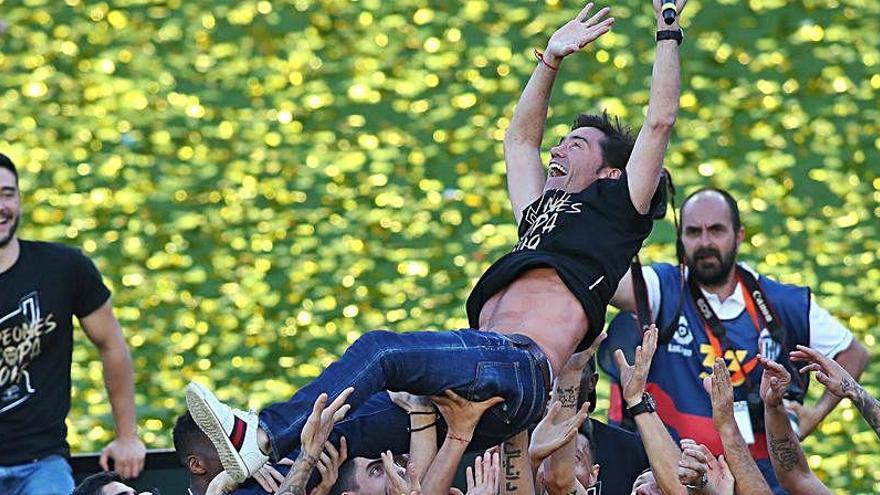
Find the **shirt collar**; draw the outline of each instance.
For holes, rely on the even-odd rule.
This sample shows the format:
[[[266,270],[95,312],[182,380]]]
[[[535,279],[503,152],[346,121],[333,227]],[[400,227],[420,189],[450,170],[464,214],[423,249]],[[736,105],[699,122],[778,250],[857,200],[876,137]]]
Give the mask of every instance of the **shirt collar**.
[[[734,290],[733,294],[722,302],[717,295],[706,290],[701,287],[701,290],[707,301],[720,320],[731,320],[737,318],[746,308],[741,283],[737,282],[736,288]],[[741,262],[737,264],[748,271],[757,279],[759,276],[756,271],[746,264]]]

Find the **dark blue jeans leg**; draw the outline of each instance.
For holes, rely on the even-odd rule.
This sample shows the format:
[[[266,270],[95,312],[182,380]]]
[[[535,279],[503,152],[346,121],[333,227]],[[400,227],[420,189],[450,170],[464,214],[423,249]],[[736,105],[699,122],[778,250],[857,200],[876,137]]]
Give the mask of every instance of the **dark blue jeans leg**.
[[[319,394],[326,392],[332,399],[351,385],[355,390],[348,400],[355,412],[372,395],[386,390],[405,391],[419,395],[436,395],[449,388],[469,400],[482,401],[494,396],[501,396],[506,400],[489,410],[480,421],[471,448],[482,448],[497,444],[539,420],[543,410],[546,392],[540,372],[531,354],[501,334],[472,330],[399,333],[384,331],[368,332],[352,344],[339,360],[332,364],[317,378],[299,391],[287,402],[270,405],[260,413],[261,426],[270,438],[275,460],[298,448],[301,430]],[[372,453],[383,450],[389,445],[408,441],[405,428],[376,435],[366,435],[349,439],[350,449]]]

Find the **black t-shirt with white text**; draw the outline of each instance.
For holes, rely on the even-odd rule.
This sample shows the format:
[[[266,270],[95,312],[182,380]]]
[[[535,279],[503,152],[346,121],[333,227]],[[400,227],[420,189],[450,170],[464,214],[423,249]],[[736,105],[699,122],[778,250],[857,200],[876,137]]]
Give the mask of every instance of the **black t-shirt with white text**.
[[[20,255],[12,267],[0,274],[0,440],[0,466],[16,465],[55,454],[66,455],[70,452],[66,439],[65,419],[70,408],[73,327],[72,316],[86,317],[106,302],[111,295],[94,264],[78,250],[59,244],[20,240]]]
[[[590,332],[579,345],[579,351],[589,345],[604,326],[606,308],[630,262],[652,230],[654,218],[661,218],[665,211],[665,190],[662,183],[653,196],[648,214],[639,213],[631,201],[628,183],[628,175],[625,170],[618,179],[599,179],[578,194],[555,189],[546,191],[524,210],[519,227],[519,241],[512,251],[498,260],[485,272],[472,291],[467,301],[467,312],[471,328],[478,328],[480,312],[484,303],[496,293],[511,283],[527,270],[547,266],[554,268],[562,280],[581,303],[590,323]]]

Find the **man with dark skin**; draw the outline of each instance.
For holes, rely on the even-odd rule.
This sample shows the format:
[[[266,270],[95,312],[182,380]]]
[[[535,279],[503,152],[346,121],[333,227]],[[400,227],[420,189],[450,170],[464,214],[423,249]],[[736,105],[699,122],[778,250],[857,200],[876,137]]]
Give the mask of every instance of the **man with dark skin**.
[[[608,31],[614,22],[607,7],[591,15],[592,3],[552,35],[519,101],[504,141],[510,199],[520,228],[520,242],[484,274],[466,304],[471,328],[452,332],[368,332],[351,345],[343,356],[287,402],[270,405],[257,415],[231,409],[197,383],[187,388],[187,403],[194,418],[218,449],[222,463],[232,477],[242,481],[266,461],[294,448],[307,410],[318,391],[328,391],[332,397],[344,387],[355,386],[349,403],[356,409],[373,394],[389,389],[430,397],[450,388],[474,403],[497,395],[505,399],[485,414],[468,448],[473,451],[495,446],[541,418],[553,371],[559,372],[574,351],[588,347],[602,330],[606,307],[630,261],[652,229],[654,217],[663,206],[658,190],[662,162],[677,113],[679,101],[679,45],[682,36],[677,21],[668,24],[663,20],[659,0],[654,4],[658,40],[646,120],[634,141],[626,128],[604,115],[580,115],[569,133],[550,152],[548,171],[543,167],[540,153],[552,86],[563,60]],[[354,456],[371,441],[346,434]],[[384,441],[407,434],[405,425],[388,425]],[[678,1],[679,12],[686,2]]]

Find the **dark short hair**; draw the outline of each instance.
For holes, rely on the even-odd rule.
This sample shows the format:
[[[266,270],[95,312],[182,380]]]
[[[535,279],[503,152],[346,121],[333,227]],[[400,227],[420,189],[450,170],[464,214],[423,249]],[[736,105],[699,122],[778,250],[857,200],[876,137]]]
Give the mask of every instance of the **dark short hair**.
[[[177,418],[173,430],[173,442],[175,450],[181,463],[186,466],[186,457],[194,453],[195,444],[199,442],[208,442],[210,441],[195,422],[190,413],[186,411]]]
[[[570,130],[586,127],[596,128],[606,136],[600,143],[602,151],[604,166],[624,170],[633,150],[635,138],[630,127],[622,123],[618,117],[610,117],[606,110],[601,115],[591,114],[581,114],[576,117]]]
[[[723,189],[711,187],[704,187],[693,192],[687,196],[681,206],[680,215],[683,221],[684,208],[692,198],[699,194],[706,192],[714,192],[720,194],[727,204],[730,214],[734,232],[738,232],[742,225],[741,221],[740,212],[736,201],[730,193]],[[682,221],[680,223],[679,230],[681,227]]]
[[[350,491],[355,492],[360,489],[356,477],[356,465],[355,460],[358,458],[353,458],[346,461],[340,466],[336,483],[331,488],[328,493],[328,495],[341,495],[342,493]]]
[[[123,482],[122,477],[117,473],[113,471],[107,471],[94,474],[84,479],[74,490],[71,495],[102,495],[102,488],[107,485],[114,482]]]
[[[588,361],[581,374],[580,383],[577,401],[577,408],[580,408],[585,402],[589,401],[590,403],[589,412],[593,412],[596,408],[597,396],[595,388],[588,394],[587,391],[587,387],[588,383],[597,372],[596,356],[592,356]]]
[[[11,159],[6,155],[0,152],[0,168],[10,170],[15,177],[17,183],[18,181],[18,173],[15,165]]]

